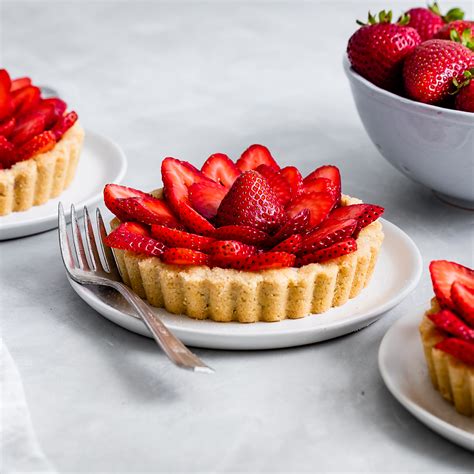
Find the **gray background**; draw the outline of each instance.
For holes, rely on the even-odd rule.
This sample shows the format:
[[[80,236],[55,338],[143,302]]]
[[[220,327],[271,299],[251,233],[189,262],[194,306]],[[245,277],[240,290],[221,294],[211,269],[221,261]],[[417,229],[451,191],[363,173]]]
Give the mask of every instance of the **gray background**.
[[[78,298],[67,282],[58,254],[55,231],[1,243],[2,335],[21,372],[36,433],[47,456],[59,471],[97,472],[180,471],[440,471],[473,469],[473,456],[435,434],[407,413],[386,390],[377,369],[377,350],[384,333],[399,316],[423,310],[432,294],[426,266],[434,258],[451,259],[472,266],[472,213],[447,206],[391,168],[370,143],[357,116],[341,65],[346,42],[356,26],[354,20],[391,4],[376,2],[42,2],[1,2],[1,62],[14,76],[31,75],[37,83],[54,85],[79,113],[82,124],[119,142],[130,163],[126,183],[146,190],[160,185],[160,160],[168,154],[200,165],[211,152],[222,151],[236,158],[251,142],[265,143],[282,163],[298,165],[304,173],[323,163],[333,163],[341,167],[345,192],[386,207],[386,217],[409,233],[422,251],[425,269],[417,290],[381,320],[361,332],[324,343],[293,349],[256,352],[195,351],[218,370],[216,376],[195,376],[172,367],[151,340],[132,334],[102,318]],[[397,14],[412,3],[391,1]],[[463,5],[472,18],[472,2]]]

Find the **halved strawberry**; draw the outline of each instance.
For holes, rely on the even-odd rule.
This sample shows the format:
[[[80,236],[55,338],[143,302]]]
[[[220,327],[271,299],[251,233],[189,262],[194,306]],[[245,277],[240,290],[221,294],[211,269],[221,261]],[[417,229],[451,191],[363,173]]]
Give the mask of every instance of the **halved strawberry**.
[[[62,137],[74,124],[77,121],[78,117],[77,113],[74,111],[72,111],[67,114],[58,119],[58,120],[54,126],[51,130],[55,135],[57,141],[59,141]]]
[[[5,69],[0,69],[0,89],[10,91],[12,82],[9,74],[7,70]]]
[[[0,136],[2,136],[8,138],[11,134],[15,128],[16,120],[13,116],[8,119],[3,120],[5,121],[0,122]]]
[[[121,224],[123,229],[125,229],[133,233],[149,237],[151,236],[150,231],[150,227],[142,223],[136,222],[124,222],[122,223]]]
[[[301,254],[312,253],[317,250],[324,248],[351,237],[357,226],[357,220],[353,219],[349,219],[346,221],[342,221],[326,222],[318,228],[305,236],[301,245]]]
[[[159,240],[169,247],[174,247],[187,248],[206,252],[209,246],[215,239],[171,228],[161,225],[152,225],[151,230],[152,236]]]
[[[225,259],[239,257],[247,257],[256,253],[257,253],[257,248],[253,246],[242,243],[237,241],[229,240],[217,240],[208,245],[207,252],[215,259]]]
[[[54,116],[58,119],[62,117],[63,117],[64,113],[66,112],[67,106],[66,102],[58,98],[46,98],[48,99],[43,99],[40,104],[41,107],[41,105],[45,105],[52,106],[54,110]]]
[[[122,199],[137,197],[147,197],[151,196],[148,194],[133,188],[119,185],[117,184],[107,184],[104,188],[103,195],[104,193],[104,201],[107,208],[116,216],[123,222],[134,218],[130,216],[123,210],[118,206],[118,201]]]
[[[257,144],[252,145],[246,150],[243,153],[236,163],[237,167],[242,171],[255,170],[260,164],[265,164],[278,171],[280,168],[272,156],[269,150],[265,146]]]
[[[212,235],[214,237],[219,240],[235,240],[247,244],[252,245],[256,245],[261,244],[269,238],[268,234],[262,231],[249,226],[239,225],[230,225],[217,228]]]
[[[11,81],[10,92],[14,92],[25,87],[30,86],[32,82],[30,78],[26,77],[20,77],[22,78],[18,78]]]
[[[34,86],[27,86],[12,93],[13,107],[16,115],[21,115],[28,112],[34,108],[40,101],[41,92],[39,88]]]
[[[46,129],[46,120],[44,115],[39,114],[35,114],[31,115],[29,114],[26,116],[24,116],[17,121],[14,129],[10,137],[11,142],[18,146],[30,140],[34,137],[42,132]]]
[[[276,234],[269,239],[267,243],[270,247],[282,241],[292,235],[300,233],[304,233],[308,229],[310,220],[310,212],[307,208],[303,209],[292,217],[286,220],[286,221]]]
[[[318,168],[303,179],[305,184],[315,178],[326,178],[330,180],[336,188],[339,195],[341,191],[341,178],[339,170],[336,166],[330,165],[325,165]]]
[[[457,281],[462,284],[471,289],[474,289],[474,270],[454,262],[443,260],[436,260],[431,262],[429,267],[434,291],[440,305],[444,308],[456,309],[451,297],[451,288],[454,282]]]
[[[301,266],[306,265],[312,263],[320,263],[336,258],[349,254],[357,250],[357,244],[356,239],[350,238],[343,241],[334,244],[330,246],[302,256],[297,258],[297,265]]]
[[[293,217],[304,209],[310,210],[309,228],[312,228],[320,224],[326,219],[331,211],[337,203],[337,197],[332,192],[321,192],[315,193],[303,194],[293,199],[290,203],[286,210],[289,216]]]
[[[293,266],[295,262],[295,255],[284,252],[275,252],[265,252],[257,254],[235,261],[232,268],[250,271],[256,271],[289,267]]]
[[[290,187],[290,190],[292,197],[295,197],[301,193],[303,184],[303,179],[301,174],[297,168],[293,166],[288,166],[281,169],[279,172],[280,175],[285,178]]]
[[[296,254],[300,251],[302,242],[303,242],[303,237],[299,234],[294,234],[289,237],[281,242],[271,249],[272,252],[285,252],[289,253]]]
[[[30,158],[35,155],[46,152],[52,149],[56,145],[56,140],[54,134],[50,131],[45,131],[37,135],[27,142],[22,145],[16,150],[15,154],[15,158],[16,162],[25,160]]]
[[[437,327],[452,335],[456,336],[467,341],[474,341],[474,329],[469,328],[465,323],[452,312],[449,310],[444,309],[437,313],[433,314],[429,314],[428,317]]]
[[[10,91],[11,82],[10,77],[8,73],[5,69],[0,69],[0,120],[3,120],[7,118],[13,113],[14,107],[13,102]]]
[[[186,248],[168,248],[163,254],[161,258],[163,262],[168,264],[179,265],[209,265],[209,256],[206,254],[199,251]]]
[[[455,338],[447,338],[436,344],[435,348],[447,353],[468,364],[474,366],[474,343]]]
[[[332,181],[326,178],[314,178],[303,183],[303,193],[322,192],[328,192],[333,193],[336,197],[339,202],[340,198],[338,187],[334,185]]]
[[[155,224],[160,225],[164,225],[171,228],[183,228],[183,227],[174,215],[169,207],[162,199],[158,199],[148,195],[149,196],[143,196],[124,198],[115,202],[116,209],[118,210],[119,214],[126,217],[126,220],[138,221],[150,225]]]
[[[204,182],[195,183],[190,186],[188,190],[189,194],[189,200],[192,207],[203,216],[207,219],[211,219],[216,216],[218,207],[227,193],[227,188],[217,182],[211,181],[202,181]]]
[[[145,232],[146,228],[135,223],[122,223],[106,237],[105,242],[109,247],[141,253],[152,256],[161,256],[166,248],[164,244],[146,235]]]
[[[3,168],[7,168],[14,164],[14,152],[15,148],[13,144],[6,138],[0,135],[0,162]]]
[[[291,200],[291,196],[290,187],[286,179],[271,167],[265,164],[263,164],[258,166],[255,170],[264,176],[272,189],[279,199],[282,205],[285,206]]]
[[[183,201],[179,203],[179,207],[178,209],[181,222],[190,230],[194,233],[202,235],[211,235],[215,232],[215,227],[207,220],[191,207],[190,205]]]
[[[247,225],[263,231],[268,232],[278,227],[283,221],[285,217],[284,210],[278,198],[264,177],[259,173],[255,171],[246,171],[239,176],[227,194],[222,201],[219,207],[216,218],[219,225]]]
[[[381,216],[384,212],[384,208],[380,206],[371,204],[352,204],[354,205],[343,206],[336,209],[330,213],[328,220],[333,221],[345,221],[349,219],[356,219],[358,223],[354,236],[357,236],[361,229],[369,225]]]
[[[463,319],[474,329],[474,290],[470,289],[461,283],[455,280],[451,287],[451,291],[450,296],[456,310]]]
[[[227,188],[230,188],[241,172],[231,159],[226,154],[220,153],[215,153],[208,158],[201,168],[203,174],[214,181],[221,184]]]

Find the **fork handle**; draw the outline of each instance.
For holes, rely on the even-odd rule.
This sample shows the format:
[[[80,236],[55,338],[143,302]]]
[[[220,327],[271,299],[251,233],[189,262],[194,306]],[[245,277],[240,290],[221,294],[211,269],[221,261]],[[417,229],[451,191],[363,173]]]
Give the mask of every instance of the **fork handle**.
[[[162,322],[142,299],[121,282],[109,281],[110,286],[119,291],[122,295],[134,308],[152,334],[157,343],[171,361],[178,366],[182,368],[206,372],[212,372],[214,371],[205,364],[194,354],[177,338],[170,332]]]

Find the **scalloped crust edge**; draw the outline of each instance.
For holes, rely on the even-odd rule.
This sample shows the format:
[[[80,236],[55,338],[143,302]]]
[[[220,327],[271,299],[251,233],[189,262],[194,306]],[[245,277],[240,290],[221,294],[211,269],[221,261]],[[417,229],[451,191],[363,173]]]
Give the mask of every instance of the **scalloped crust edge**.
[[[125,283],[153,306],[165,308],[169,313],[182,314],[197,319],[210,319],[220,322],[234,321],[248,323],[260,321],[273,322],[304,317],[311,314],[322,313],[335,306],[340,306],[358,295],[369,282],[374,270],[384,236],[381,223],[377,220],[361,231],[357,239],[358,251],[322,264],[311,264],[298,268],[287,268],[254,272],[199,266],[181,267],[162,263],[159,258],[140,255],[132,252],[114,249],[120,272]],[[360,200],[344,196],[343,205],[360,203]],[[152,194],[161,198],[161,189]],[[112,223],[112,228],[119,224],[116,218]]]
[[[444,399],[453,404],[458,413],[468,416],[474,416],[474,366],[470,366],[456,358],[434,347],[437,343],[446,338],[446,335],[436,327],[427,315],[435,313],[440,310],[437,300],[433,298],[431,308],[425,314],[420,324],[419,329],[426,361],[432,383],[435,389],[438,390]]]
[[[9,169],[0,170],[0,217],[14,212],[25,211],[32,207],[43,204],[49,200],[58,196],[69,186],[75,175],[84,137],[84,132],[81,125],[77,123],[67,131],[59,142],[55,145],[53,149],[45,153],[38,154],[27,160],[17,163]]]

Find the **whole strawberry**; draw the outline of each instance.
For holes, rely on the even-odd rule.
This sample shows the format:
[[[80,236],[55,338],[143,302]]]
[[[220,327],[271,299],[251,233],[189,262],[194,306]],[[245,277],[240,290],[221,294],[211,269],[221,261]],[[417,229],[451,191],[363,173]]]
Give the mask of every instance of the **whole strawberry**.
[[[447,40],[451,39],[451,31],[456,31],[459,36],[462,36],[465,30],[470,30],[470,34],[474,36],[474,22],[467,20],[456,20],[450,22],[446,24],[441,28],[440,28],[434,36],[434,38],[439,39],[443,39]]]
[[[409,21],[406,25],[417,29],[422,41],[430,39],[448,22],[461,19],[464,17],[464,12],[458,8],[454,8],[448,11],[446,15],[443,16],[440,11],[438,4],[436,2],[426,8],[412,8],[404,14],[409,17]]]
[[[409,17],[404,17],[395,24],[391,24],[392,13],[383,11],[378,14],[378,20],[368,12],[368,24],[357,22],[362,25],[349,39],[347,50],[349,60],[355,71],[376,85],[389,90],[397,90],[401,83],[401,73],[404,58],[422,41],[416,29],[406,26]]]
[[[440,104],[449,96],[453,78],[461,79],[464,71],[474,66],[474,53],[464,45],[452,41],[433,39],[420,44],[406,59],[403,68],[403,78],[406,92],[409,97],[417,101],[430,104]]]
[[[456,95],[455,102],[455,108],[458,110],[474,113],[474,69],[463,72],[463,80],[453,79],[453,84],[456,88],[454,94]]]

